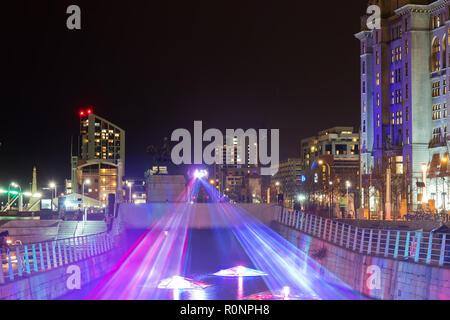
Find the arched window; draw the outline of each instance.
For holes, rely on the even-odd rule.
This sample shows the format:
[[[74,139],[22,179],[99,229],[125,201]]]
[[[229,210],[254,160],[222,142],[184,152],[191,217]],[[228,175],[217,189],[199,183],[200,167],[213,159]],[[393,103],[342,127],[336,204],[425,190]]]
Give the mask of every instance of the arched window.
[[[440,60],[440,53],[441,49],[440,40],[437,38],[435,38],[432,44],[431,66],[431,70],[432,72],[439,71],[441,67]]]
[[[442,66],[444,69],[447,67],[447,51],[446,36],[444,35],[442,42],[442,55],[443,59]]]

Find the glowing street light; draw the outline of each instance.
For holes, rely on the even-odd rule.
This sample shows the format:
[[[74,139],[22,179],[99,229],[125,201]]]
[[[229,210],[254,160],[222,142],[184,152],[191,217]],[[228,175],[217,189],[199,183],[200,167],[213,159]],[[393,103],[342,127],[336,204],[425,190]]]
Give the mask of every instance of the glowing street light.
[[[52,210],[53,208],[53,199],[57,197],[57,187],[56,183],[52,182],[50,182],[49,187],[51,190],[52,188]],[[55,193],[53,196],[53,192]],[[56,209],[56,206],[55,207]]]
[[[351,183],[350,181],[346,181],[346,185],[347,197],[347,215],[349,215],[349,188],[351,187]]]
[[[129,187],[129,203],[133,202],[132,201],[131,196],[132,198],[132,187],[133,183],[131,182],[127,182],[127,186]]]
[[[23,209],[23,196],[21,186],[14,182],[11,182],[9,186],[9,190],[11,186],[14,188],[18,188],[19,190],[18,194],[19,196],[19,211],[22,211]],[[9,201],[9,193],[13,193],[10,191],[8,194],[8,203]]]
[[[91,180],[89,179],[87,179],[83,181],[82,186],[82,192],[83,208],[84,206],[84,187],[85,185],[89,185],[91,184]]]

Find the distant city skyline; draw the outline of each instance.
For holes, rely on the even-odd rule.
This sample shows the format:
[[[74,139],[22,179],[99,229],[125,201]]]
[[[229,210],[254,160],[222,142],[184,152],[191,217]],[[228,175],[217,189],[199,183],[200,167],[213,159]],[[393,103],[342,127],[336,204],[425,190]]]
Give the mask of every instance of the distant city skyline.
[[[31,181],[33,165],[38,169],[38,185],[45,186],[52,180],[62,184],[70,175],[70,141],[78,132],[78,111],[92,106],[96,114],[118,125],[127,132],[126,175],[141,176],[151,165],[146,149],[151,144],[157,145],[176,128],[189,126],[196,120],[202,120],[206,126],[218,128],[280,128],[280,159],[300,156],[300,140],[332,126],[359,126],[359,42],[352,36],[361,26],[358,17],[364,14],[368,1],[349,7],[332,1],[320,14],[321,19],[307,13],[317,9],[314,3],[281,4],[256,2],[254,6],[241,4],[238,11],[233,6],[200,2],[193,6],[180,2],[175,13],[170,4],[149,4],[143,1],[130,4],[111,4],[106,8],[98,3],[79,1],[84,13],[84,28],[80,31],[68,31],[65,26],[65,4],[53,3],[44,6],[31,1],[6,4],[9,14],[5,19],[13,31],[4,39],[8,60],[2,86],[4,90],[3,109],[5,121],[0,129],[0,186],[14,180],[26,186]],[[196,21],[183,14],[196,9]],[[328,22],[335,20],[337,28],[331,28]],[[313,34],[310,28],[317,28]]]

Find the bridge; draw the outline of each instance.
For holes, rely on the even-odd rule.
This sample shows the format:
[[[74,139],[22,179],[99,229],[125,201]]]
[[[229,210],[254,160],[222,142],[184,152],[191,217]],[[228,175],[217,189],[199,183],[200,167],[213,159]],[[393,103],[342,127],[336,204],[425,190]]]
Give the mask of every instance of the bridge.
[[[134,300],[183,299],[192,300],[221,299],[299,299],[303,300],[336,299],[450,299],[449,279],[450,275],[450,242],[446,233],[359,227],[348,223],[285,209],[275,205],[255,204],[234,204],[216,201],[212,203],[155,203],[143,205],[120,204],[111,231],[92,234],[84,234],[46,241],[13,246],[1,252],[2,264],[0,271],[0,299],[51,299]]]

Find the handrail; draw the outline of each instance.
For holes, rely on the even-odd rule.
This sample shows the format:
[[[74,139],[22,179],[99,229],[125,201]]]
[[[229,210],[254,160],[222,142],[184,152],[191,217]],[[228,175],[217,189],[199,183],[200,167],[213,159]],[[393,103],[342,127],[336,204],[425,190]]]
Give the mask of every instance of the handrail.
[[[103,233],[53,240],[36,243],[15,246],[11,246],[7,249],[0,249],[0,284],[36,273],[47,271],[77,262],[109,251],[114,248],[113,237],[108,232]]]
[[[385,229],[380,229],[364,228],[290,209],[285,209],[278,213],[276,219],[279,223],[295,229],[338,246],[361,254],[379,256],[418,263],[450,267],[450,242],[449,235],[441,233]]]

